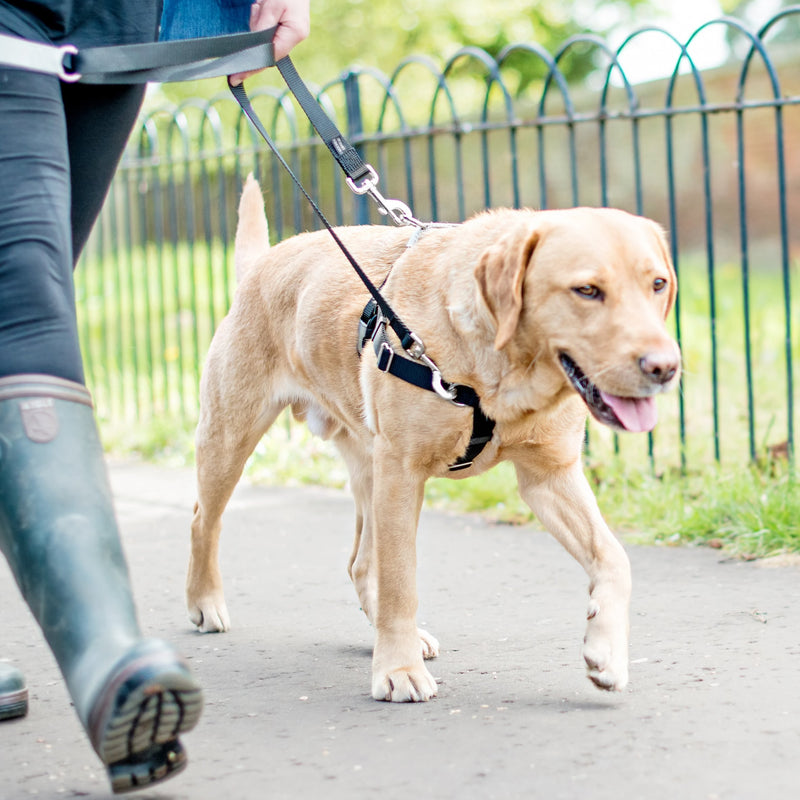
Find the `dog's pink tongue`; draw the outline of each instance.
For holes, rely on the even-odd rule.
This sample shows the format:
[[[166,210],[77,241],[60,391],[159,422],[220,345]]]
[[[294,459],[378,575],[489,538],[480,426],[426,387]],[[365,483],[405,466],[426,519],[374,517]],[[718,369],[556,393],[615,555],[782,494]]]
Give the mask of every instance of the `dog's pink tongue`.
[[[630,432],[649,432],[655,427],[657,420],[657,406],[654,398],[627,398],[610,395],[602,391],[600,393],[603,400],[614,412],[625,429]]]

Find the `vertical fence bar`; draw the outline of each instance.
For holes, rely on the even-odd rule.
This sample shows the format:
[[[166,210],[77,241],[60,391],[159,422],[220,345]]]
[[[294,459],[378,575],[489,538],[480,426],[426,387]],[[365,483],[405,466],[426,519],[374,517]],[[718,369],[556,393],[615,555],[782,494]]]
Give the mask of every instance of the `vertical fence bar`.
[[[360,86],[358,74],[351,70],[346,75],[343,82],[345,97],[346,116],[348,136],[362,160],[364,157],[364,151],[360,141],[364,133],[364,125],[362,115]],[[354,195],[355,223],[361,225],[369,223],[369,207],[366,197]]]
[[[745,363],[748,439],[750,460],[755,462],[756,454],[755,429],[755,407],[753,383],[752,349],[750,325],[751,321],[750,298],[750,271],[748,229],[747,222],[748,216],[746,182],[746,153],[744,143],[744,112],[740,107],[736,113],[738,176],[738,194],[742,299],[744,323],[744,355]]]

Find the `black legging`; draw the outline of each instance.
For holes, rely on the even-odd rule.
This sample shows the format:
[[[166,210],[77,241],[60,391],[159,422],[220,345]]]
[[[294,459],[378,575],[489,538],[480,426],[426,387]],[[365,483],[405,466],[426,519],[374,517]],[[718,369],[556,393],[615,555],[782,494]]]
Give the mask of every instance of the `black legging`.
[[[0,67],[0,377],[33,373],[50,375],[85,383],[77,331],[72,270],[95,222],[141,104],[143,86],[98,86],[61,83],[56,77]]]

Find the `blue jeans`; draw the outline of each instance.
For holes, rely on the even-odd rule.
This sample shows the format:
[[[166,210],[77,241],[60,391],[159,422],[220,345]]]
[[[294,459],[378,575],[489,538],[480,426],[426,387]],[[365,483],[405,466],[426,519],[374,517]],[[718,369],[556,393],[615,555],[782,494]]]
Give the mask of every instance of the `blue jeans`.
[[[249,31],[250,9],[253,0],[171,0],[165,0],[161,20],[160,40],[188,39],[235,33]]]

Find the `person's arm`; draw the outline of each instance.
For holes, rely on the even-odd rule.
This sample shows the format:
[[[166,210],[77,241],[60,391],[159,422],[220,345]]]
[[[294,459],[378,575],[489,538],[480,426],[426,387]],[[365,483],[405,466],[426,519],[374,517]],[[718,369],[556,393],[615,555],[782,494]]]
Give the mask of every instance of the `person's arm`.
[[[251,7],[250,24],[251,31],[263,30],[277,26],[273,42],[276,62],[288,54],[292,48],[308,36],[310,29],[310,17],[309,0],[257,0]],[[260,70],[248,72],[235,74],[230,77],[231,83],[237,85]]]

